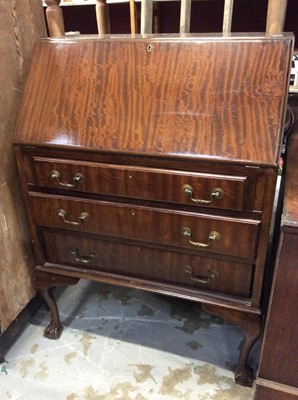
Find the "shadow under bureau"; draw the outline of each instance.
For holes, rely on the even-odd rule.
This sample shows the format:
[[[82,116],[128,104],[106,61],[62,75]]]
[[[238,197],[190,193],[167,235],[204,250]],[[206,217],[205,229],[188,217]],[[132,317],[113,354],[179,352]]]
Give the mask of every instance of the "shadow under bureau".
[[[81,278],[140,288],[200,302],[205,310],[239,325],[245,334],[235,375],[237,383],[251,386],[252,374],[246,363],[249,352],[261,332],[261,299],[264,282],[265,264],[286,103],[292,43],[292,35],[268,37],[262,35],[225,37],[185,35],[151,36],[94,36],[40,40],[37,44],[17,126],[15,147],[23,193],[27,208],[36,260],[33,279],[36,290],[42,294],[50,309],[51,321],[44,334],[49,338],[58,339],[62,330],[56,303],[49,289],[54,286],[74,284]]]

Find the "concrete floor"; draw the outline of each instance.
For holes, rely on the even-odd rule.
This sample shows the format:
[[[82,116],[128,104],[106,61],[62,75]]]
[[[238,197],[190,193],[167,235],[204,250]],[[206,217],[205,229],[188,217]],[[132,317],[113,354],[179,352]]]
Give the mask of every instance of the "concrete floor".
[[[0,365],[0,400],[142,400],[253,400],[253,389],[236,385],[233,380],[233,370],[237,361],[242,334],[238,328],[219,319],[202,312],[197,304],[147,292],[96,283],[81,280],[77,285],[56,291],[62,322],[65,327],[60,340],[54,341],[43,338],[43,329],[49,321],[49,314],[45,306],[41,308],[6,355],[6,362]],[[256,371],[258,360],[259,346],[256,345],[250,359],[250,364]]]

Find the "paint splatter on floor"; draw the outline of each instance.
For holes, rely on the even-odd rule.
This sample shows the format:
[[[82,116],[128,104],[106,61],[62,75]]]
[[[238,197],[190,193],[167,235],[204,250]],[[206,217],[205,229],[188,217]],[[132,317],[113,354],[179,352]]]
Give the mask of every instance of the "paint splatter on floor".
[[[238,328],[203,312],[198,305],[190,302],[141,291],[115,287],[103,284],[80,281],[78,285],[56,290],[61,318],[65,326],[61,338],[57,340],[49,340],[43,337],[43,330],[49,320],[49,314],[46,308],[42,307],[6,355],[6,374],[0,374],[0,400],[6,400],[195,400],[253,400],[253,389],[239,386],[234,383],[232,369],[237,363],[242,335]],[[258,352],[254,351],[251,358],[251,367],[256,371],[258,360]]]

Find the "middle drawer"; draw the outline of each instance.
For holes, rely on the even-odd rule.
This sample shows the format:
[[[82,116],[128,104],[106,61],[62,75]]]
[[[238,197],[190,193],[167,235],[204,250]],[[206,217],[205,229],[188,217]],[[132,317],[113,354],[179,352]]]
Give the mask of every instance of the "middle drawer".
[[[132,206],[128,204],[89,200],[88,201],[79,199],[52,195],[48,196],[37,193],[30,193],[30,204],[35,224],[39,226],[46,226],[93,233],[102,235],[154,243],[169,246],[173,246],[200,251],[211,252],[254,260],[256,251],[260,221],[216,216],[158,208],[137,206]]]

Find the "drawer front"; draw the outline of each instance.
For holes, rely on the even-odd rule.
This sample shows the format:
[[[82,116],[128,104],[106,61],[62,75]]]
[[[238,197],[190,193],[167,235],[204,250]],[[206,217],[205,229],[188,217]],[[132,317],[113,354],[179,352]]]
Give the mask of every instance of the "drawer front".
[[[199,173],[183,172],[175,170],[162,170],[151,168],[126,166],[53,159],[34,157],[37,185],[47,188],[58,188],[76,191],[140,199],[185,204],[238,211],[242,211],[244,207],[244,200],[247,177]]]
[[[167,251],[164,251],[120,243],[97,240],[88,238],[49,232],[44,231],[43,236],[47,261],[55,264],[70,265],[79,268],[94,270],[126,276],[157,281],[209,290],[236,296],[249,297],[252,283],[252,266],[247,264],[235,263]]]
[[[255,256],[260,221],[244,220],[233,218],[225,218],[216,216],[176,211],[150,207],[131,206],[127,204],[98,201],[87,201],[57,196],[47,196],[31,192],[30,197],[32,213],[35,223],[40,226],[47,226],[87,232],[116,237],[155,243],[170,246],[176,246],[194,250],[211,252],[245,258],[253,260]]]

